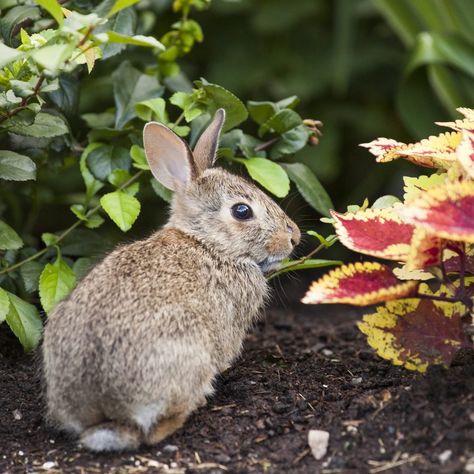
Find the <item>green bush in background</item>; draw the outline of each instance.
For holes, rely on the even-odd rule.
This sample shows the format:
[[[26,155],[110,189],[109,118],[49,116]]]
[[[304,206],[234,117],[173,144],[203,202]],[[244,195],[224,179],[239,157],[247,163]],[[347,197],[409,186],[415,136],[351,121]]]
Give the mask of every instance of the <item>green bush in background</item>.
[[[425,135],[432,122],[452,115],[455,105],[473,106],[474,49],[471,38],[473,5],[469,0],[336,0],[301,0],[291,3],[281,0],[215,1],[209,10],[209,0],[142,1],[108,0],[98,3],[87,0],[0,0],[0,323],[5,319],[27,350],[39,342],[41,326],[38,304],[48,313],[70,290],[93,263],[131,228],[134,237],[150,231],[162,222],[170,192],[151,179],[142,150],[141,133],[145,121],[160,120],[193,144],[212,113],[223,105],[228,113],[220,151],[220,164],[244,171],[277,198],[288,196],[291,181],[308,208],[325,215],[330,207],[339,207],[388,191],[401,173],[400,163],[376,172],[364,153],[354,145],[385,134],[407,142],[411,135]],[[324,136],[316,148],[307,145],[318,142],[318,119],[325,123]],[[329,187],[334,205],[317,178]]]

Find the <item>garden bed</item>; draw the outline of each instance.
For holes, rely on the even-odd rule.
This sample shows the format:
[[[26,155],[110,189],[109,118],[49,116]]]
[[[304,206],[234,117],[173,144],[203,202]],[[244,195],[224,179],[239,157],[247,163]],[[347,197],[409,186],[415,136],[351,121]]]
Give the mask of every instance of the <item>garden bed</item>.
[[[449,372],[435,367],[424,376],[395,367],[375,356],[355,326],[358,314],[350,308],[275,304],[247,339],[241,359],[217,381],[216,394],[206,407],[195,413],[181,430],[156,447],[142,449],[136,453],[98,455],[78,450],[71,441],[44,426],[37,365],[34,357],[23,354],[16,340],[10,336],[5,325],[0,328],[0,472],[86,472],[249,473],[256,472],[277,473],[354,472],[447,473],[462,472],[474,466],[474,360],[471,354],[462,354]],[[319,462],[313,458],[306,442],[309,429],[328,430],[330,437],[327,455]]]

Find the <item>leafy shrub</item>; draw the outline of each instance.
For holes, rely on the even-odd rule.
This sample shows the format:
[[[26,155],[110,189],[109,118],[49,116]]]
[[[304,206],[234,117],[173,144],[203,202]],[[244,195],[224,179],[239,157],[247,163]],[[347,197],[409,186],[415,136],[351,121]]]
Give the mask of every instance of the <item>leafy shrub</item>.
[[[368,338],[368,342],[380,356],[408,369],[424,372],[430,364],[449,365],[461,348],[472,348],[474,293],[474,274],[474,109],[460,108],[464,119],[438,124],[453,130],[408,145],[391,139],[380,138],[363,145],[382,163],[402,158],[421,166],[436,170],[432,175],[422,175],[417,178],[404,177],[404,202],[393,196],[383,196],[369,208],[366,203],[360,208],[341,214],[331,210],[333,226],[341,243],[350,249],[371,256],[399,262],[403,265],[394,268],[379,262],[359,262],[339,267],[312,284],[303,301],[307,303],[346,303],[362,306],[385,302],[372,313],[364,316],[358,327]]]
[[[319,122],[302,118],[295,110],[299,99],[293,96],[276,102],[249,102],[245,104],[225,88],[202,79],[191,83],[177,62],[203,40],[202,27],[189,15],[208,6],[209,0],[174,0],[173,11],[180,16],[158,40],[148,34],[156,21],[156,12],[140,8],[136,0],[106,0],[96,7],[78,1],[63,7],[55,0],[35,0],[38,5],[7,1],[2,3],[0,58],[0,169],[2,203],[0,210],[0,323],[5,320],[27,351],[34,348],[40,340],[42,320],[37,307],[39,302],[47,314],[66,296],[104,250],[111,231],[107,217],[123,232],[130,231],[142,211],[141,203],[153,191],[164,201],[171,200],[171,193],[151,178],[142,146],[142,130],[145,122],[153,120],[164,123],[192,144],[216,109],[222,106],[228,111],[219,153],[222,166],[245,169],[253,179],[277,197],[287,196],[293,181],[308,204],[325,216],[332,205],[331,200],[312,171],[294,156],[307,146],[317,142]],[[284,268],[321,266],[332,263],[306,258],[288,265]]]

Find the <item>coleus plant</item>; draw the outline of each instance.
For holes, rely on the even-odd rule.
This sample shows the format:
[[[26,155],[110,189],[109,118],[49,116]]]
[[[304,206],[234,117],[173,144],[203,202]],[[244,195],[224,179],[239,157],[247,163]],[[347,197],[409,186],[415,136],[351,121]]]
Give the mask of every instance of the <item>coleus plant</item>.
[[[384,303],[364,316],[358,327],[367,337],[369,345],[383,358],[408,369],[423,372],[432,364],[449,366],[460,349],[473,348],[474,314],[474,109],[458,108],[464,119],[437,124],[454,130],[409,145],[391,139],[379,138],[362,146],[368,148],[380,164],[401,158],[433,170],[432,174],[415,178],[405,177],[403,202],[391,195],[379,199],[369,208],[366,202],[362,207],[343,213],[331,211],[332,218],[324,221],[332,223],[340,242],[350,250],[396,263],[392,264],[371,261],[352,263],[338,267],[311,284],[302,302],[310,304],[327,303],[345,303],[360,306]]]

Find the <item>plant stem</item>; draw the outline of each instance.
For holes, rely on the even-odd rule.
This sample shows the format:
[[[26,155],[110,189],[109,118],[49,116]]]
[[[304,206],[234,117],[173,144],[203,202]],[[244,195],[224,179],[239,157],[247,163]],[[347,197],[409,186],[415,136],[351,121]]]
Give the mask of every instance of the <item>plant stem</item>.
[[[0,118],[0,123],[2,123],[15,115],[25,108],[26,108],[30,99],[37,96],[45,79],[45,78],[42,74],[38,79],[38,80],[33,90],[32,94],[28,95],[29,96],[24,97],[19,106],[15,108],[8,112]]]
[[[0,275],[8,273],[20,267],[24,264],[31,261],[35,260],[40,257],[46,253],[48,249],[56,245],[63,240],[74,230],[81,225],[84,221],[79,219],[60,234],[57,239],[54,245],[48,246],[27,258],[8,267],[0,271]],[[144,172],[144,170],[140,170],[132,176],[127,181],[117,188],[119,190],[123,190],[139,178]],[[101,205],[99,204],[87,212],[87,217],[91,217],[93,215],[101,209]]]
[[[263,143],[262,143],[255,147],[255,151],[260,151],[264,150],[279,141],[281,137],[279,136],[277,136]]]
[[[305,261],[309,259],[325,247],[324,243],[320,245],[311,251],[310,253],[303,257],[299,259],[294,261],[291,265],[283,267],[285,272],[289,271],[296,266],[301,264],[305,262]],[[273,278],[282,272],[283,269],[276,269],[268,274],[266,277],[268,281],[269,280]]]

